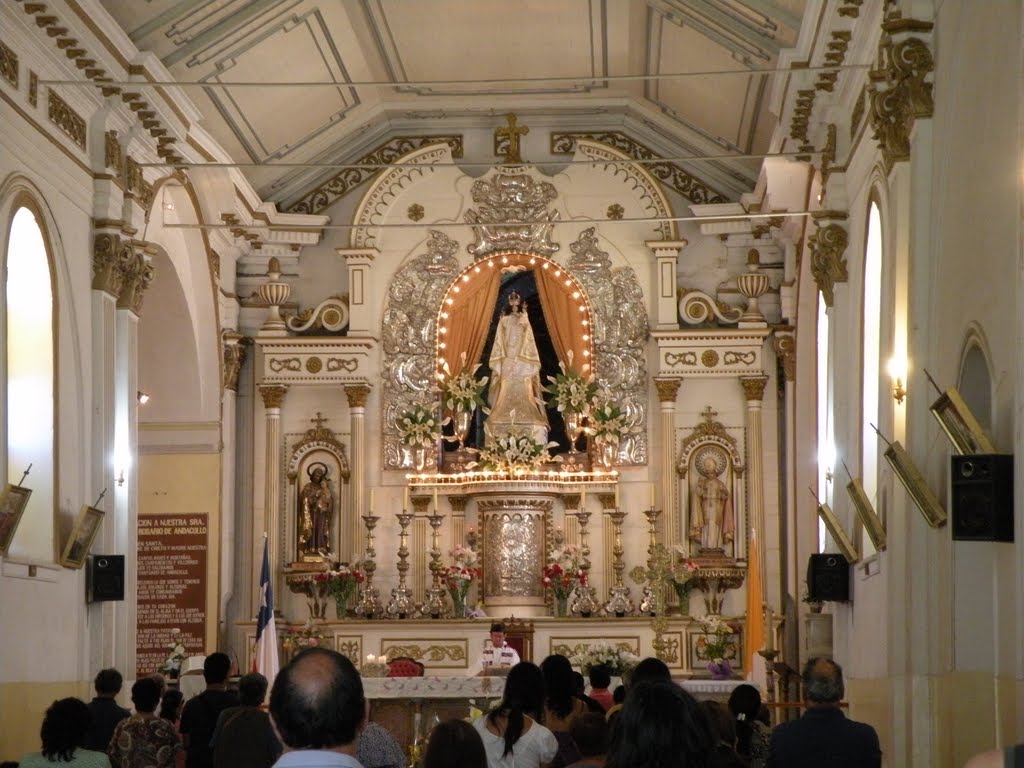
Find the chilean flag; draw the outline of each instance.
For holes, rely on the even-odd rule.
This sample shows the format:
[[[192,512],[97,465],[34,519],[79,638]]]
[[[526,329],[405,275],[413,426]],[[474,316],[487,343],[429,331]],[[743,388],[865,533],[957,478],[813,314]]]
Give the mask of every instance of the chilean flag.
[[[253,660],[253,670],[264,675],[271,686],[280,668],[276,626],[274,616],[268,541],[264,534],[264,548],[259,588],[260,606],[257,621],[256,637]]]

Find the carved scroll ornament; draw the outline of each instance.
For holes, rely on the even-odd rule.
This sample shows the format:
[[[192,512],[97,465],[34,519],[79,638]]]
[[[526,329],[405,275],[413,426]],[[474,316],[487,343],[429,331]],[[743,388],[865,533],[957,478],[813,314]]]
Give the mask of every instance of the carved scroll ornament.
[[[927,43],[920,38],[908,37],[895,42],[888,33],[883,33],[879,46],[880,67],[869,72],[870,121],[888,170],[895,162],[910,159],[910,135],[916,119],[932,116],[934,109],[933,86],[925,80],[934,67],[934,61]],[[904,28],[908,25],[916,29],[928,30],[932,26],[927,23],[892,20],[883,25],[884,30]]]
[[[848,242],[848,236],[845,228],[835,222],[823,226],[819,224],[819,228],[809,241],[811,252],[811,272],[827,306],[834,306],[834,287],[837,282],[845,282],[849,279],[845,252]]]
[[[469,209],[464,216],[465,221],[472,225],[478,241],[466,248],[477,260],[498,250],[518,250],[550,257],[560,246],[550,240],[554,222],[559,219],[559,211],[548,211],[548,205],[558,196],[554,185],[545,181],[538,182],[526,174],[506,172],[496,174],[488,179],[474,182],[471,192],[473,200],[478,206],[477,210]]]

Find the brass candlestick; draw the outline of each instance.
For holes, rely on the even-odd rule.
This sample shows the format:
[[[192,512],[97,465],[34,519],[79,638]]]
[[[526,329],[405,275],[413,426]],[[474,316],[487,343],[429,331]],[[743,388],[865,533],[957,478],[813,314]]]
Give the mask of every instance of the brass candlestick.
[[[366,530],[366,551],[363,566],[366,578],[361,592],[361,596],[355,608],[357,615],[364,616],[369,619],[381,611],[381,607],[377,591],[373,586],[373,579],[376,568],[375,558],[376,554],[374,546],[374,530],[380,518],[375,515],[369,514],[362,516]]]
[[[580,552],[581,556],[580,569],[582,573],[581,583],[576,590],[576,595],[571,608],[572,612],[586,618],[590,616],[600,607],[595,588],[590,584],[589,575],[591,564],[589,559],[590,551],[588,540],[588,526],[591,513],[582,508],[574,514],[578,521],[580,541]]]
[[[440,562],[441,558],[440,537],[439,530],[444,517],[435,510],[433,514],[426,516],[432,530],[431,535],[431,548],[430,553],[431,561],[428,566],[432,576],[432,585],[427,592],[427,598],[423,612],[433,618],[437,619],[441,617],[445,609],[444,591],[441,587],[441,572],[443,567]]]
[[[775,717],[775,710],[774,705],[776,700],[775,689],[775,681],[776,675],[774,667],[774,660],[778,655],[778,651],[762,649],[758,651],[758,655],[765,659],[766,665],[766,703],[768,710],[772,717]]]
[[[635,607],[630,595],[630,588],[624,584],[623,575],[625,564],[623,560],[622,525],[626,515],[625,511],[615,507],[615,495],[608,493],[600,493],[599,498],[612,524],[613,536],[613,562],[614,584],[609,590],[610,599],[605,606],[606,611],[618,617],[622,617],[632,613]]]
[[[625,564],[623,559],[624,549],[622,541],[622,527],[626,514],[623,510],[616,509],[608,513],[613,527],[613,563],[614,585],[618,587],[624,586],[623,575]]]
[[[407,561],[409,556],[408,543],[408,527],[414,515],[408,512],[404,511],[396,514],[400,529],[398,556],[399,560],[397,567],[399,578],[398,586],[392,590],[391,597],[387,609],[388,615],[402,619],[407,618],[413,611],[415,606],[413,597],[406,583],[407,573],[410,567]]]

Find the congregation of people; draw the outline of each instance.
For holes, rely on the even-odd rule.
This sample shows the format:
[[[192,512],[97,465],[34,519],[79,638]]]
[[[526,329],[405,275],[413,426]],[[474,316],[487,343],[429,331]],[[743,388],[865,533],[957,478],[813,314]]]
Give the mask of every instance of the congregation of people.
[[[868,768],[881,765],[880,743],[873,727],[847,718],[840,708],[844,687],[841,666],[826,658],[810,659],[804,671],[805,714],[772,729],[757,687],[737,684],[726,703],[696,700],[671,678],[670,668],[656,658],[643,659],[630,674],[628,688],[611,689],[611,671],[602,665],[589,670],[589,689],[565,656],[551,655],[539,665],[520,661],[508,671],[501,701],[473,721],[452,720],[436,724],[420,757],[423,768],[790,768],[821,766]],[[204,663],[205,690],[187,701],[159,675],[138,679],[130,690],[134,713],[116,703],[124,681],[117,670],[104,669],[95,676],[95,696],[89,704],[71,697],[54,702],[45,714],[41,729],[42,750],[0,767],[142,768],[403,768],[410,763],[407,753],[387,729],[371,720],[360,675],[348,657],[318,646],[301,652],[277,675],[266,707],[268,680],[256,672],[239,677],[236,690],[228,686],[232,663],[224,653],[212,653]]]

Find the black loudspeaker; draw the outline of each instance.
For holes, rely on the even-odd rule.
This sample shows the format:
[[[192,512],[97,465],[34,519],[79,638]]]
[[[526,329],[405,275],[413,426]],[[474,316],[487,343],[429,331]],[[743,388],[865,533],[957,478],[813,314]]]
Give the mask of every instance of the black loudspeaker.
[[[125,559],[123,555],[93,555],[88,558],[86,585],[88,602],[111,601],[119,601],[124,600],[124,573]]]
[[[812,554],[809,559],[807,573],[808,599],[815,601],[846,601],[850,600],[849,577],[849,565],[845,557],[839,554],[824,553],[826,554]]]
[[[977,455],[955,455],[951,457],[952,513],[952,536],[954,540],[1014,542],[1013,517],[1013,456],[1006,454],[981,454]]]

